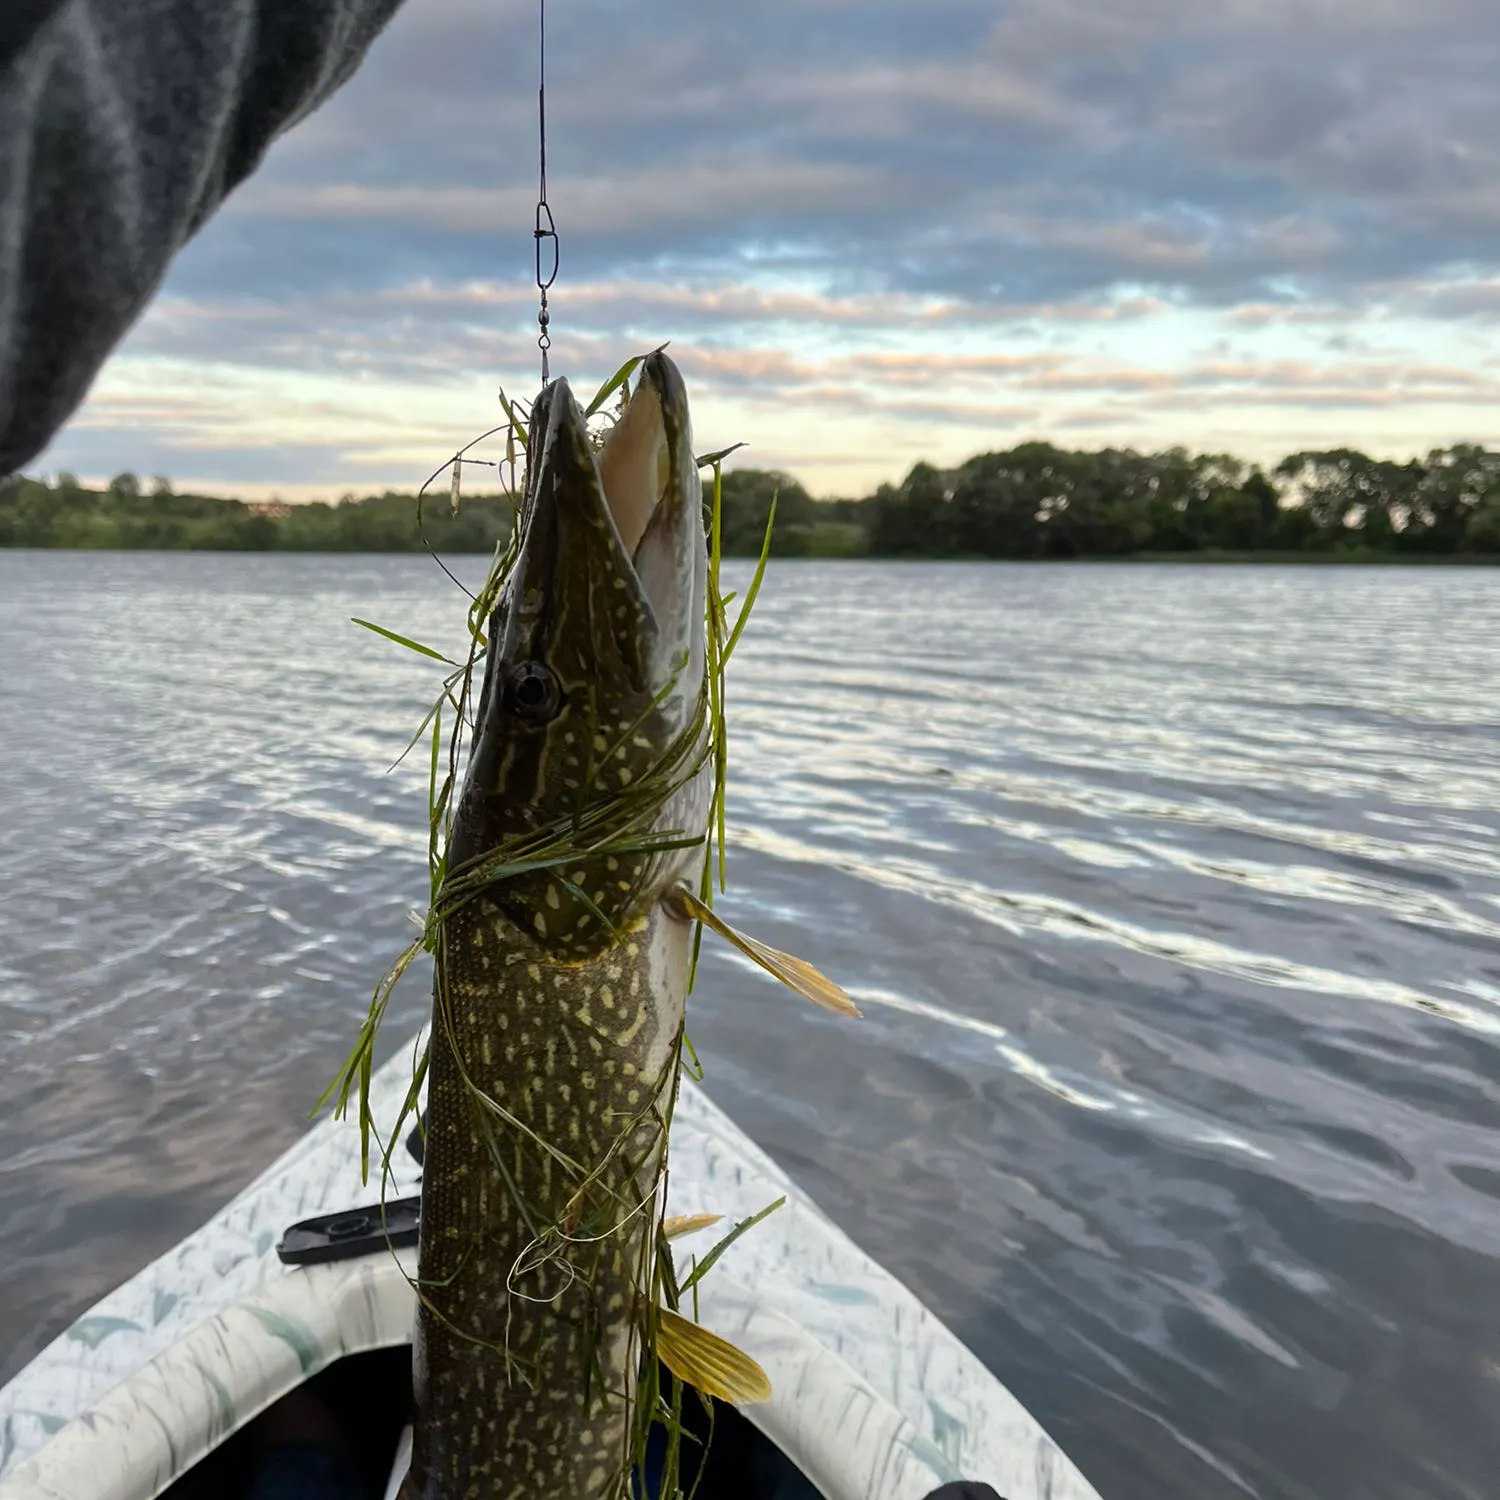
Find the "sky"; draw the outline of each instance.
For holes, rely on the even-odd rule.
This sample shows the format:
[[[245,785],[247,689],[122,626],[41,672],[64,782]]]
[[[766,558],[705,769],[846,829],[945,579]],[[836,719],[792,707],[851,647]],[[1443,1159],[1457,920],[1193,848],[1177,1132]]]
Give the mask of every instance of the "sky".
[[[587,394],[627,356],[667,342],[687,378],[700,450],[745,443],[734,462],[789,471],[818,496],[861,495],[924,459],[941,465],[1036,438],[1071,447],[1192,448],[1271,462],[1297,449],[1351,446],[1398,458],[1457,441],[1500,441],[1500,6],[1493,0],[883,0],[548,0],[548,192],[560,238],[551,368]],[[150,307],[36,470],[101,479],[125,468],[210,492],[301,499],[413,487],[458,447],[498,421],[497,387],[530,396],[538,381],[531,231],[536,190],[536,9],[531,0],[408,0],[352,81],[288,134],[182,254]]]

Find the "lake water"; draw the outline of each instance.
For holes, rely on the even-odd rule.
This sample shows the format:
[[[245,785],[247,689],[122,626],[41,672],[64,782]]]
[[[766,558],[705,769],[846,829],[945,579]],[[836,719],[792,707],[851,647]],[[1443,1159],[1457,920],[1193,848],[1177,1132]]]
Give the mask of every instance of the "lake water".
[[[710,1092],[849,1232],[934,1306],[1060,1440],[1108,1500],[1440,1500],[1496,1494],[1500,1443],[1500,572],[1449,570],[784,563],[774,566],[732,672],[731,915],[757,936],[805,955],[847,984],[867,1013],[857,1025],[817,1013],[712,946],[690,1013]],[[425,782],[416,769],[385,773],[436,689],[430,666],[347,623],[358,614],[451,649],[462,636],[462,597],[422,558],[0,554],[0,1381],[94,1299],[205,1218],[297,1135],[425,894]],[[388,1047],[417,1027],[427,997],[414,984],[389,1026]]]

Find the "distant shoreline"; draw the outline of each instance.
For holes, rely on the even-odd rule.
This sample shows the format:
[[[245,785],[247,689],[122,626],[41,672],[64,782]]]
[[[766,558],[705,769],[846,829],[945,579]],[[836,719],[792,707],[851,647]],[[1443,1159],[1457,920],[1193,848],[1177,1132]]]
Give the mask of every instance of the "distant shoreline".
[[[917,463],[898,486],[884,485],[863,499],[815,500],[787,473],[740,468],[722,474],[718,529],[725,557],[759,556],[767,542],[774,557],[1366,566],[1500,564],[1500,452],[1463,444],[1402,464],[1344,449],[1294,454],[1267,472],[1227,455],[1063,450],[1046,443],[1025,443],[1008,451],[981,454],[952,469]],[[388,492],[326,503],[247,502],[175,491],[166,476],[144,485],[136,474],[122,473],[103,490],[89,490],[67,474],[50,484],[22,477],[0,482],[0,549],[393,554],[491,555],[510,533],[515,507],[504,494],[434,495],[419,509],[416,495]]]
[[[1500,567],[1500,554],[1421,554],[1347,552],[1302,553],[1294,552],[1205,551],[1040,558],[1011,558],[968,555],[936,556],[861,554],[775,554],[777,564],[867,563],[1023,566],[1045,568],[1074,565],[1104,566],[1181,565],[1336,567],[1469,568]],[[58,553],[173,556],[181,555],[374,558],[379,557],[425,558],[431,555],[421,548],[355,550],[347,548],[248,549],[240,547],[67,546],[12,546],[0,543],[0,555]],[[445,558],[488,557],[489,551],[439,548],[437,553]],[[726,560],[753,561],[757,554],[726,550],[722,554]]]

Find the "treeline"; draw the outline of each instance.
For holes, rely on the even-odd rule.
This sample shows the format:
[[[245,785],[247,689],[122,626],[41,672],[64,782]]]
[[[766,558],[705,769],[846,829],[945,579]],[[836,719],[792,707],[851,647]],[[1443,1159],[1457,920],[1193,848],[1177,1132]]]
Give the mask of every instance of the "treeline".
[[[1244,554],[1406,558],[1500,556],[1500,453],[1473,444],[1434,450],[1423,459],[1397,463],[1346,449],[1293,454],[1268,471],[1226,455],[1192,455],[1181,449],[1146,455],[1130,450],[1072,451],[1030,442],[1005,452],[982,454],[950,470],[919,463],[902,481],[859,500],[815,500],[790,476],[744,468],[724,475],[721,540],[728,555],[754,555],[760,550],[773,495],[778,496],[773,550],[777,555],[1053,559],[1084,557]],[[164,478],[146,488],[126,473],[102,491],[89,491],[64,474],[53,487],[25,478],[0,486],[0,546],[386,552],[419,550],[425,538],[442,552],[489,552],[507,532],[510,508],[501,497],[465,497],[455,517],[445,492],[426,501],[419,529],[414,496],[390,493],[328,504],[266,505],[175,493]]]
[[[65,474],[52,486],[25,478],[0,485],[0,547],[111,549],[401,552],[421,550],[423,533],[441,551],[488,553],[508,532],[510,506],[498,496],[464,496],[455,517],[446,490],[424,500],[420,528],[414,495],[391,493],[361,498],[346,496],[335,504],[250,503],[174,491],[169,481],[159,477],[146,489],[133,474],[121,474],[103,492],[85,488]]]
[[[1057,559],[1078,557],[1246,553],[1419,558],[1450,555],[1500,555],[1500,453],[1470,444],[1432,451],[1425,459],[1396,464],[1347,449],[1292,454],[1268,472],[1227,455],[1193,455],[1179,448],[1152,455],[1127,450],[1071,451],[1029,442],[1008,451],[979,455],[950,470],[918,463],[899,485],[882,485],[872,497],[856,501],[812,501],[796,482],[781,476],[774,550],[783,554],[836,554],[855,551],[877,556]],[[753,551],[762,534],[775,476],[742,473],[726,477],[726,550]],[[727,504],[732,480],[736,506]]]

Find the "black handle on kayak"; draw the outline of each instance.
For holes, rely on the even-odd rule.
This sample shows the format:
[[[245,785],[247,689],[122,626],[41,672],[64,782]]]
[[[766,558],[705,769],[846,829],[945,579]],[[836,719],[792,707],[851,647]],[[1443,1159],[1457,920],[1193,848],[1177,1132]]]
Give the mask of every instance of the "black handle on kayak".
[[[420,1197],[409,1197],[312,1218],[289,1226],[277,1247],[277,1255],[284,1264],[297,1265],[331,1262],[357,1257],[377,1250],[415,1245],[419,1237]]]

